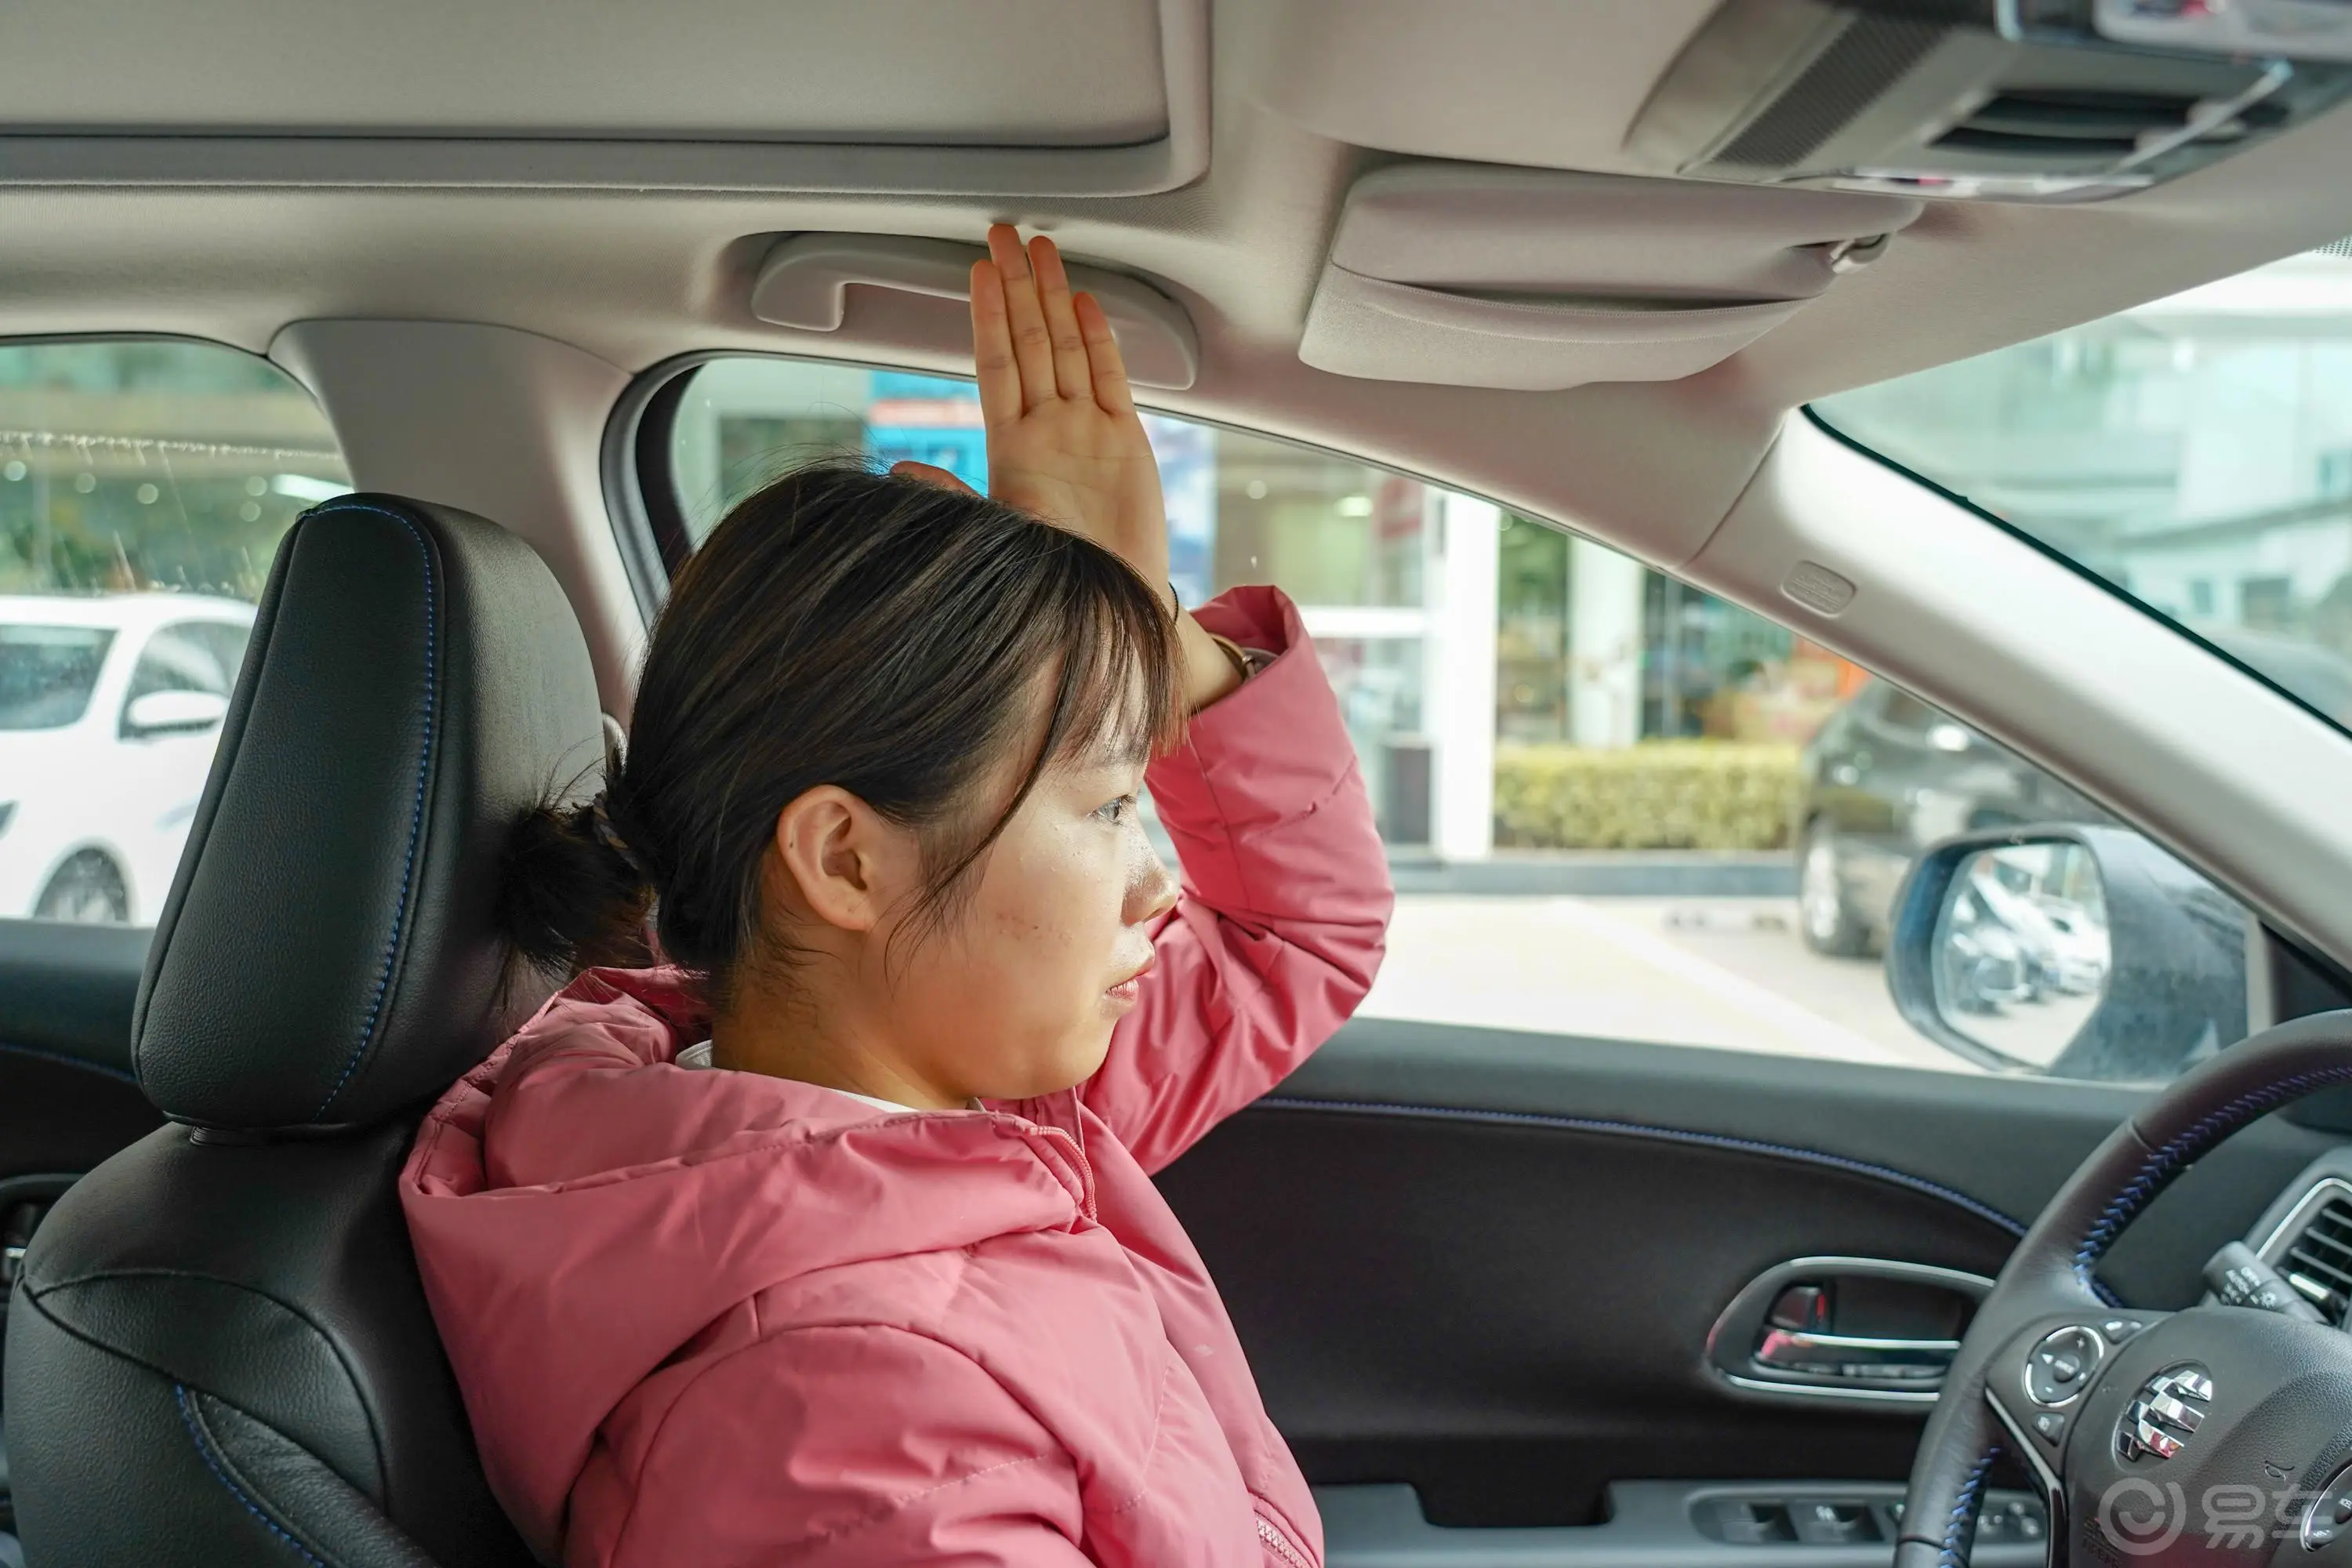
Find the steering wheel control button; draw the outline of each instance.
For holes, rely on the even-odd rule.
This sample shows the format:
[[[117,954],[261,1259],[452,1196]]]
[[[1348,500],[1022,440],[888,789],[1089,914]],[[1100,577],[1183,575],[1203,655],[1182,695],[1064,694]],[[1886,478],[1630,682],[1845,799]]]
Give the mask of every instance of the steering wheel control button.
[[[2069,1325],[2046,1335],[2029,1354],[2026,1369],[2026,1392],[2034,1404],[2049,1407],[2061,1407],[2078,1398],[2091,1373],[2095,1371],[2105,1352],[2105,1342],[2095,1330],[2084,1325]]]
[[[2118,1421],[2116,1435],[2117,1455],[2127,1460],[2149,1458],[2161,1461],[2180,1454],[2209,1413],[2215,1391],[2210,1376],[2200,1367],[2188,1366],[2168,1370],[2149,1379],[2127,1405]]]
[[[2044,1411],[2033,1415],[2032,1427],[2036,1436],[2054,1449],[2063,1446],[2068,1417],[2059,1411]]]
[[[2004,1500],[1988,1501],[1981,1510],[1975,1539],[1978,1545],[2011,1542],[2033,1542],[2042,1541],[2046,1531],[2039,1507],[2021,1498],[2011,1498]],[[2063,1421],[2064,1417],[2051,1417]]]
[[[2305,1551],[2316,1551],[2344,1536],[2352,1525],[2352,1465],[2345,1465],[2334,1472],[2305,1511],[2300,1526],[2300,1543]]]
[[[2099,1326],[2100,1332],[2110,1344],[2119,1344],[2135,1335],[2146,1325],[2137,1319],[2112,1318],[2103,1321]]]

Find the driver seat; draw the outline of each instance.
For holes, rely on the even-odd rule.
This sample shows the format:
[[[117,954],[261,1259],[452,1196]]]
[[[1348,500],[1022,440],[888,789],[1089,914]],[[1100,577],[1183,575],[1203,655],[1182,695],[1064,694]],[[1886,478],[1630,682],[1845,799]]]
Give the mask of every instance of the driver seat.
[[[318,1568],[509,1568],[532,1560],[490,1492],[423,1292],[394,1188],[422,1110],[542,1002],[549,986],[511,964],[492,918],[507,828],[550,788],[585,774],[603,756],[602,720],[589,657],[573,611],[543,562],[519,538],[470,514],[382,495],[351,495],[307,512],[280,545],[184,860],[152,944],[132,1030],[138,1080],[171,1123],[110,1158],[69,1189],[33,1237],[9,1310],[5,1389],[16,1509],[27,1560],[43,1567],[265,1564]]]

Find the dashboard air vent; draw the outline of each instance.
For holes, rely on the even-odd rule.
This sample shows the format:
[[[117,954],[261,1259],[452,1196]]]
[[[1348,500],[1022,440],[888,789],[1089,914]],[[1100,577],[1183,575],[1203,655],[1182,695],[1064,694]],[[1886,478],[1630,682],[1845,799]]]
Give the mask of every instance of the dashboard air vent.
[[[2328,1321],[2342,1326],[2352,1300],[2352,1199],[2340,1185],[2331,1185],[2322,1201],[2305,1200],[2304,1214],[2271,1249],[2274,1264],[2295,1289],[2313,1300]]]

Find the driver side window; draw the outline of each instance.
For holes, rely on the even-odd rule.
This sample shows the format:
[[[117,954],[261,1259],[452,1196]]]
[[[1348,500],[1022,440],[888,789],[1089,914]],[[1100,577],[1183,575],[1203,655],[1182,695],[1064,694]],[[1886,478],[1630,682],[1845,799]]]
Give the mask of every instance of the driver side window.
[[[1571,1038],[1625,1040],[1948,1071],[2101,1075],[2099,1062],[2049,1047],[2043,1016],[2074,1017],[2099,984],[2100,907],[2055,881],[2007,906],[2018,929],[1979,943],[2020,960],[1966,999],[2026,1023],[1979,1031],[1993,1046],[1929,1037],[1892,1001],[1881,958],[1904,875],[1931,843],[1969,829],[2018,822],[2105,823],[2092,803],[1938,710],[1779,626],[1559,527],[1360,461],[1237,430],[1147,414],[1168,500],[1174,584],[1189,605],[1240,583],[1275,582],[1297,602],[1357,747],[1400,895],[1383,968],[1360,1016]],[[672,494],[647,498],[667,559],[682,560],[735,501],[796,461],[846,452],[932,462],[984,489],[985,438],[970,384],[926,374],[747,355],[690,371],[667,436]]]
[[[249,634],[245,628],[212,623],[188,622],[164,626],[152,637],[133,670],[125,694],[125,704],[157,691],[187,691],[226,696],[232,689]]]

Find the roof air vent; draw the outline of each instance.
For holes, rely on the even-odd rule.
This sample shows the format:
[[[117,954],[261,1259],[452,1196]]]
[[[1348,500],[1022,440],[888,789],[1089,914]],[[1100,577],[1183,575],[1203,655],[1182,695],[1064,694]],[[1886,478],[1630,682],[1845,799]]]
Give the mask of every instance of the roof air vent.
[[[1935,141],[1933,145],[2023,154],[2045,153],[2063,157],[2095,154],[2119,158],[2132,153],[2146,136],[2177,133],[2189,121],[2199,102],[2194,95],[2083,88],[2013,89],[1998,92]]]

